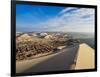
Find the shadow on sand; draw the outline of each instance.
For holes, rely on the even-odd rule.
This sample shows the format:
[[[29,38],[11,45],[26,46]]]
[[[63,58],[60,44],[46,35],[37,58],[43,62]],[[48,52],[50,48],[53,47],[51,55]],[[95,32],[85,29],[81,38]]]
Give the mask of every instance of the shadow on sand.
[[[40,63],[36,65],[31,67],[31,68],[28,69],[21,73],[26,73],[24,74],[29,73],[33,73],[34,74],[38,72],[38,73],[43,72],[57,71],[66,70],[71,70],[71,65],[73,64],[77,54],[79,48],[79,44],[75,45],[71,47],[68,47],[67,49],[67,47],[61,50],[62,51],[57,50],[55,53],[55,54],[59,52],[62,52],[58,54]]]

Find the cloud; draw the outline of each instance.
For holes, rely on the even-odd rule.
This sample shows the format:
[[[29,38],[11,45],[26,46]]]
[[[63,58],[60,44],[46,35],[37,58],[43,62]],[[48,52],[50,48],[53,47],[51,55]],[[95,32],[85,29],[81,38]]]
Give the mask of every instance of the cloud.
[[[74,7],[72,8],[68,7],[66,8],[59,13],[59,15],[63,15],[65,13],[72,13],[79,9],[79,8]]]
[[[38,24],[41,29],[41,30],[46,31],[57,31],[72,32],[94,32],[94,9],[86,8],[79,8],[69,7],[67,8],[66,8],[59,12],[57,16],[54,17],[49,19],[44,22]]]

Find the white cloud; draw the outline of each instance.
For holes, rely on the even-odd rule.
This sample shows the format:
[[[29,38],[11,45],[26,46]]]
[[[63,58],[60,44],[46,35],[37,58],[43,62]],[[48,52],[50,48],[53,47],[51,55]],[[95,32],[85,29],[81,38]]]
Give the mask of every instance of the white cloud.
[[[69,7],[71,8],[66,8],[61,11],[61,13],[60,11],[58,15],[53,18],[50,19],[45,22],[41,23],[40,22],[41,28],[44,28],[45,30],[52,31],[57,31],[72,32],[94,32],[94,9],[84,8],[77,8]]]
[[[67,11],[74,9],[78,9],[75,7],[72,8],[68,7],[66,8],[59,13],[59,14],[63,14]]]

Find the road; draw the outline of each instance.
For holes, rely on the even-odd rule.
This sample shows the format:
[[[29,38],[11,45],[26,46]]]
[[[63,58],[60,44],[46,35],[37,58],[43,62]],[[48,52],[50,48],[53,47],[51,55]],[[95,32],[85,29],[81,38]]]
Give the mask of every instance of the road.
[[[79,45],[74,46],[69,48],[66,48],[60,51],[62,52],[58,53],[54,53],[57,54],[51,57],[41,61],[41,62],[34,65],[34,61],[32,64],[32,62],[30,63],[31,67],[27,69],[26,69],[21,73],[28,73],[32,72],[33,73],[38,72],[53,71],[69,70],[70,70],[72,65],[73,64],[79,48]],[[28,67],[27,65],[26,67]]]

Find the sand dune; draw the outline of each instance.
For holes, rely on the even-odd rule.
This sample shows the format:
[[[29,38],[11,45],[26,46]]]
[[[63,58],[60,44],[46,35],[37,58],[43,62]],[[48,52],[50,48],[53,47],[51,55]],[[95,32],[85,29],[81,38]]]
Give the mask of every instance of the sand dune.
[[[16,62],[16,73],[19,73],[24,71],[42,62],[48,59],[57,55],[61,53],[61,52],[54,54],[42,57],[34,59],[24,61]]]
[[[74,69],[72,70],[77,69],[75,70],[82,69],[93,69],[95,65],[94,62],[95,58],[94,49],[93,49],[89,46],[87,44],[83,43],[84,44],[77,45],[73,47],[63,49],[63,50],[64,51],[60,52],[50,55],[46,56],[35,59],[23,61],[21,62],[17,62],[16,65],[16,73],[20,73],[21,72],[25,73],[26,71],[26,73],[29,72],[33,72],[34,74],[34,72],[49,71],[64,70],[69,70]],[[71,68],[72,64],[73,64],[75,59],[76,62],[74,63],[76,63],[73,68]],[[76,55],[78,56],[75,56]]]
[[[76,62],[76,65],[75,69],[93,69],[95,66],[95,56],[94,51],[95,53],[94,49],[93,49],[89,46],[86,44],[84,43],[80,45],[79,48]]]
[[[36,72],[51,71],[55,71],[60,70],[58,71],[63,70],[70,70],[71,64],[73,64],[75,56],[77,53],[78,47],[80,46],[77,45],[69,48],[66,48],[59,52],[46,56],[35,59],[23,61],[21,62],[17,62],[16,65],[16,73],[24,72],[28,73],[26,72],[34,72],[32,73]]]

